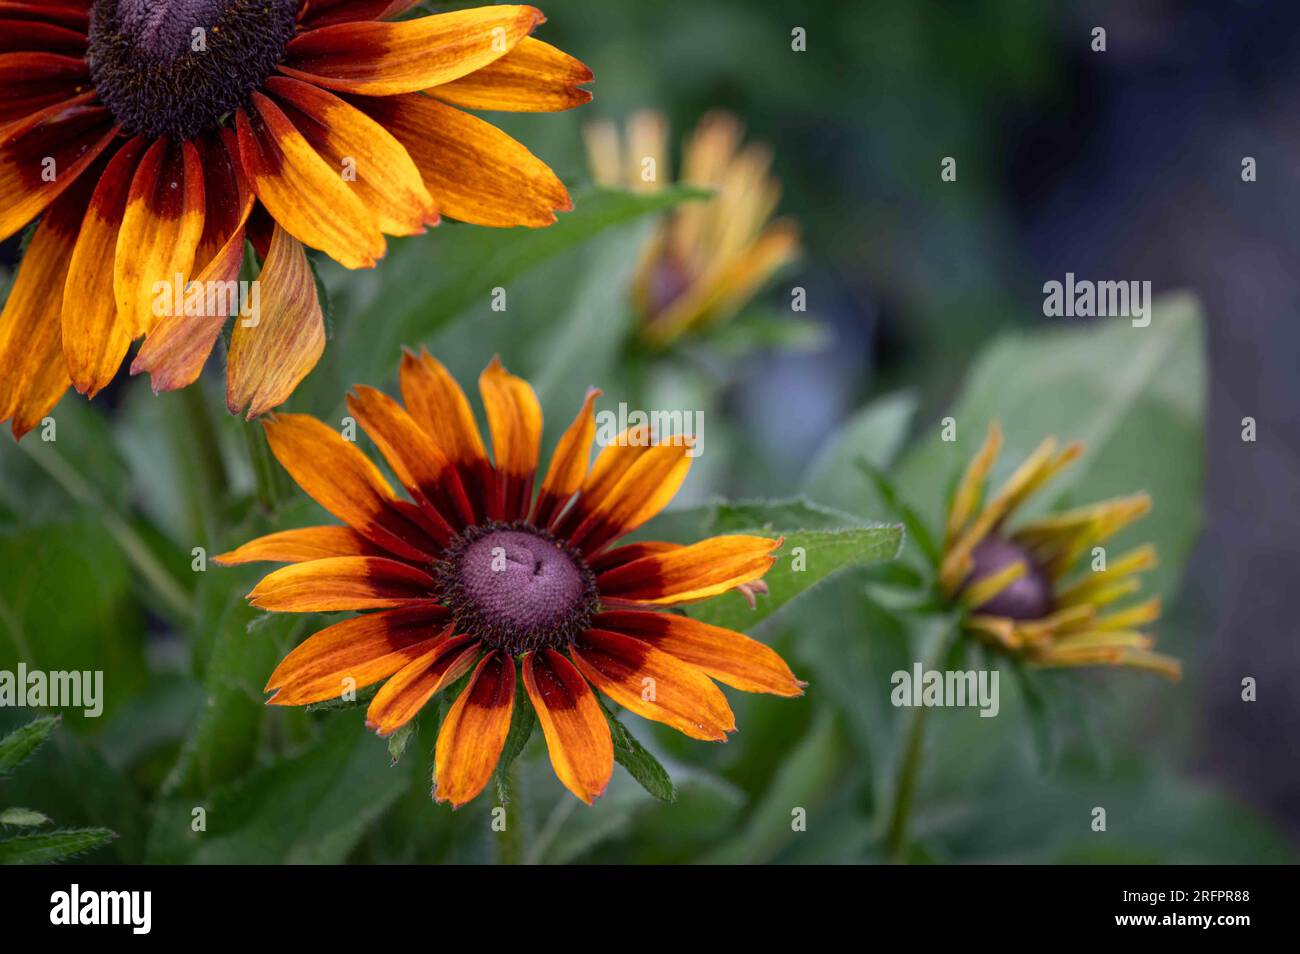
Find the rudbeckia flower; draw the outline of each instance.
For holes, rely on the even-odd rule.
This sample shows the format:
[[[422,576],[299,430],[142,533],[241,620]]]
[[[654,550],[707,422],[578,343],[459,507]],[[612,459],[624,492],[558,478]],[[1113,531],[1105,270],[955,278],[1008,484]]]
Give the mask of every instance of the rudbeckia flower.
[[[349,412],[374,442],[411,499],[400,498],[363,451],[311,416],[282,414],[263,420],[270,447],[282,465],[311,497],[346,524],[276,532],[216,558],[225,565],[272,560],[291,564],[264,577],[248,595],[254,606],[277,612],[375,611],[324,628],[291,652],[269,678],[272,705],[301,705],[340,697],[347,688],[384,683],[369,703],[367,724],[385,737],[407,723],[438,692],[471,675],[442,723],[435,750],[436,799],[460,806],[475,797],[491,779],[511,723],[519,677],[543,731],[555,773],[572,793],[588,804],[605,790],[615,761],[609,727],[594,689],[639,715],[671,726],[695,739],[721,741],[736,727],[730,707],[713,680],[747,691],[799,696],[803,687],[775,651],[747,636],[672,612],[668,608],[761,583],[780,541],[758,536],[720,536],[689,545],[617,541],[655,516],[673,497],[689,470],[690,438],[657,438],[645,427],[630,428],[588,464],[595,435],[594,388],[560,441],[534,499],[542,426],[541,408],[531,386],[493,360],[479,379],[495,459],[490,461],[468,400],[448,371],[427,353],[406,354],[399,369],[403,405],[374,389],[359,386],[348,397]]]
[[[131,369],[150,373],[156,391],[183,387],[195,381],[230,313],[247,237],[263,257],[256,314],[236,322],[228,359],[228,405],[253,417],[282,402],[317,361],[325,345],[322,317],[303,245],[318,249],[348,268],[372,267],[385,253],[385,235],[412,235],[446,216],[488,226],[545,226],[572,202],[553,172],[514,139],[461,109],[557,111],[587,102],[590,71],[577,60],[529,35],[545,18],[532,6],[501,5],[381,23],[415,5],[410,0],[35,0],[0,3],[0,241],[40,216],[0,322],[0,415],[20,437],[48,412],[70,385],[91,397],[113,378],[134,338],[148,336]]]
[[[641,318],[642,338],[652,347],[664,347],[687,332],[724,322],[742,308],[778,269],[799,256],[798,228],[789,218],[770,221],[780,196],[780,183],[769,174],[771,152],[758,143],[741,146],[742,129],[736,118],[716,111],[704,117],[684,146],[681,182],[716,192],[708,201],[684,203],[670,214],[647,248],[633,284],[633,299]],[[589,163],[595,181],[602,186],[654,192],[664,187],[660,177],[668,172],[666,123],[660,114],[644,111],[631,118],[624,142],[612,122],[590,123],[585,132]]]
[[[1182,673],[1178,660],[1150,651],[1155,640],[1142,629],[1160,618],[1159,597],[1113,611],[1110,607],[1140,589],[1139,573],[1157,565],[1155,547],[1146,545],[1106,560],[1103,569],[1092,550],[1150,510],[1151,498],[1143,493],[1055,513],[1012,526],[1017,509],[1081,454],[1082,446],[1076,442],[1059,449],[1055,438],[1046,439],[981,509],[984,485],[1002,444],[1002,432],[995,422],[956,488],[949,511],[937,583],[943,594],[966,608],[965,629],[995,646],[1037,665],[1054,667],[1121,666],[1153,671],[1175,680]]]

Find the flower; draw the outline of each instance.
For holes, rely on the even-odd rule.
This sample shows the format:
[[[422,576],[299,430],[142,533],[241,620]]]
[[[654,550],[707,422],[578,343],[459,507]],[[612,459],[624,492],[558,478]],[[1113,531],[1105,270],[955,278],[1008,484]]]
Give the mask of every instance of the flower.
[[[716,192],[708,201],[685,203],[672,212],[648,246],[633,285],[633,299],[642,318],[642,337],[653,347],[665,347],[685,333],[726,321],[754,296],[772,274],[799,255],[798,227],[788,218],[769,222],[780,196],[780,185],[768,172],[772,157],[767,147],[753,143],[741,148],[742,128],[734,117],[718,111],[705,116],[685,145],[680,181]],[[611,122],[592,123],[585,130],[589,164],[595,179],[600,185],[652,192],[660,190],[659,167],[667,168],[666,123],[660,114],[645,111],[631,117],[625,144]]]
[[[1150,651],[1154,639],[1140,630],[1160,617],[1159,597],[1104,615],[1100,611],[1140,589],[1138,574],[1157,565],[1155,548],[1147,544],[1103,563],[1094,559],[1090,569],[1069,577],[1077,560],[1151,509],[1150,496],[1140,493],[1038,518],[1011,530],[1006,526],[1019,507],[1082,453],[1082,444],[1072,443],[1059,450],[1055,438],[1046,438],[981,510],[980,504],[985,482],[1003,441],[997,422],[990,426],[984,445],[968,465],[951,501],[938,577],[940,591],[966,608],[965,629],[995,646],[1040,666],[1065,667],[1104,665],[1150,670],[1178,680],[1182,669],[1177,659]]]
[[[150,373],[155,391],[180,388],[195,381],[232,311],[249,301],[234,300],[247,236],[264,258],[255,316],[245,309],[233,332],[228,361],[228,406],[253,417],[283,402],[319,359],[325,343],[321,311],[303,245],[318,249],[348,268],[370,267],[385,254],[385,235],[415,235],[445,216],[488,226],[545,226],[572,201],[551,170],[511,137],[459,108],[534,111],[563,110],[588,101],[591,72],[579,61],[529,35],[545,18],[532,6],[501,5],[381,23],[415,5],[409,0],[37,0],[31,3],[0,3],[0,241],[41,215],[0,321],[0,416],[20,437],[46,415],[70,385],[91,397],[112,380],[134,338],[148,336],[131,369]]]
[[[603,792],[614,769],[611,734],[593,686],[627,709],[698,739],[722,741],[735,727],[732,712],[713,679],[741,690],[796,697],[802,686],[775,651],[744,635],[666,610],[742,587],[756,593],[781,541],[758,536],[724,535],[689,545],[617,541],[655,516],[673,497],[688,472],[691,438],[659,438],[645,426],[628,428],[588,466],[596,429],[593,388],[559,443],[533,501],[543,418],[532,387],[493,360],[479,379],[495,460],[490,463],[466,395],[443,366],[427,353],[404,355],[399,373],[404,406],[373,388],[357,387],[348,398],[349,413],[370,436],[412,499],[401,500],[363,452],[317,418],[281,413],[263,421],[273,453],[305,491],[348,526],[323,526],[272,533],[216,558],[225,565],[267,560],[290,563],[260,580],[248,598],[268,612],[379,611],[342,621],[310,637],[286,657],[267,682],[273,705],[300,705],[340,697],[346,689],[386,681],[368,705],[367,724],[386,737],[413,718],[434,694],[472,673],[441,726],[436,749],[436,798],[458,807],[476,796],[492,777],[512,720],[517,665],[561,783],[588,804]]]

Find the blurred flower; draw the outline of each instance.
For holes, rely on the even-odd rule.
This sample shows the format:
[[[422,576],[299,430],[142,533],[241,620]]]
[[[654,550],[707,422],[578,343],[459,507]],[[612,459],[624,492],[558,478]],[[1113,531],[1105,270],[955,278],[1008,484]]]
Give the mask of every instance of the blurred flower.
[[[385,235],[414,235],[446,216],[488,226],[545,226],[571,205],[567,190],[546,165],[509,136],[458,108],[554,112],[587,102],[590,72],[582,63],[529,35],[545,18],[532,6],[492,6],[394,22],[377,22],[415,6],[413,0],[39,0],[29,4],[0,4],[0,23],[0,241],[43,213],[0,321],[0,415],[20,438],[54,406],[70,384],[91,397],[113,378],[134,338],[149,335],[131,370],[151,373],[156,391],[183,387],[195,381],[233,309],[224,289],[240,276],[246,235],[266,260],[259,283],[257,320],[237,321],[230,350],[227,398],[231,411],[257,415],[282,402],[317,361],[325,345],[322,316],[302,244],[317,248],[348,268],[370,267],[385,254]],[[185,294],[158,297],[174,286]]]
[[[1012,530],[1006,526],[1019,507],[1083,452],[1077,442],[1058,450],[1055,438],[1046,439],[981,510],[980,505],[986,479],[1001,446],[1002,433],[996,422],[991,425],[985,443],[968,466],[952,498],[939,574],[940,590],[969,609],[965,628],[992,644],[1038,665],[1064,667],[1107,665],[1151,670],[1176,680],[1182,672],[1178,660],[1149,651],[1155,640],[1140,629],[1159,619],[1159,597],[1104,615],[1100,610],[1140,589],[1138,574],[1157,565],[1154,547],[1147,544],[1066,580],[1079,558],[1149,511],[1152,502],[1145,492],[1031,520]]]
[[[683,203],[671,213],[646,249],[633,286],[633,299],[641,317],[641,336],[652,347],[663,347],[685,333],[729,320],[777,270],[799,256],[798,227],[789,219],[770,220],[780,197],[780,185],[769,173],[771,150],[759,144],[740,145],[743,131],[738,121],[727,113],[713,112],[703,118],[685,145],[680,182],[714,191],[715,195],[707,201]],[[597,184],[643,192],[659,191],[669,170],[666,123],[658,112],[640,112],[629,120],[625,144],[612,122],[592,122],[585,130],[590,167]]]
[[[515,698],[516,662],[543,731],[557,776],[577,797],[589,803],[604,791],[614,767],[611,735],[593,686],[629,710],[703,740],[723,740],[736,726],[726,699],[711,679],[748,691],[798,696],[802,686],[776,652],[749,637],[663,610],[740,588],[753,599],[781,541],[757,536],[719,536],[691,545],[645,542],[614,547],[615,542],[653,517],[673,498],[689,467],[690,438],[654,439],[647,427],[630,428],[588,464],[596,430],[593,389],[557,447],[534,503],[533,493],[542,429],[541,410],[532,387],[493,360],[479,379],[495,456],[490,463],[466,396],[445,368],[427,353],[403,356],[399,381],[406,407],[372,388],[358,387],[348,398],[349,412],[370,435],[413,500],[400,500],[363,451],[312,416],[283,414],[263,422],[274,454],[305,491],[348,526],[325,526],[271,533],[216,559],[227,564],[274,560],[294,564],[267,575],[249,595],[255,605],[274,612],[381,611],[342,621],[312,636],[286,657],[267,683],[276,705],[300,705],[340,697],[346,688],[386,681],[368,706],[367,724],[386,736],[411,720],[435,693],[473,672],[441,726],[436,751],[436,799],[458,806],[475,797],[490,780],[509,731]]]

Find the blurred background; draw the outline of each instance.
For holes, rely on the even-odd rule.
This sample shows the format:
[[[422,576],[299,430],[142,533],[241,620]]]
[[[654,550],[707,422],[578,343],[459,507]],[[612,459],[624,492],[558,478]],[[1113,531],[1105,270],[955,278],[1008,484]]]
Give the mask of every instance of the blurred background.
[[[1158,647],[1185,661],[1180,685],[1133,673],[1057,673],[1005,695],[998,719],[941,711],[932,722],[914,819],[916,861],[1293,862],[1300,839],[1299,639],[1288,599],[1300,582],[1300,378],[1300,272],[1293,263],[1300,212],[1300,6],[1290,2],[832,3],[556,0],[539,35],[593,67],[595,102],[566,115],[492,117],[551,164],[575,194],[574,224],[548,247],[456,224],[398,243],[373,273],[319,266],[330,295],[328,354],[289,406],[333,419],[352,382],[393,388],[399,345],[427,344],[468,384],[495,351],[539,388],[553,443],[589,383],[641,406],[705,409],[707,447],[679,502],[807,496],[866,521],[895,519],[851,461],[857,455],[892,473],[905,497],[935,520],[946,489],[994,416],[1009,427],[1002,476],[1048,432],[1091,440],[1092,457],[1061,499],[1075,504],[1147,488],[1157,503],[1132,539],[1159,541],[1163,560],[1154,588],[1168,597]],[[145,380],[121,380],[92,406],[74,397],[60,404],[58,449],[0,446],[0,667],[105,668],[110,700],[103,720],[72,717],[25,772],[0,784],[0,804],[32,804],[62,823],[107,825],[122,836],[94,861],[480,861],[494,857],[481,802],[454,816],[429,802],[426,751],[391,769],[384,744],[359,732],[360,713],[267,713],[259,686],[284,650],[314,630],[310,621],[260,620],[241,602],[254,574],[189,571],[193,545],[214,553],[257,532],[311,521],[302,496],[258,480],[241,425],[223,415],[219,367],[194,394],[153,397]],[[628,723],[673,772],[681,798],[658,804],[622,775],[593,810],[564,794],[535,746],[521,762],[530,861],[881,861],[881,811],[897,765],[901,719],[887,704],[888,673],[920,658],[925,632],[873,597],[877,570],[845,571],[757,629],[812,685],[801,701],[735,696],[740,733],[724,748],[686,742],[635,718]],[[583,122],[662,109],[676,145],[709,109],[727,109],[772,150],[785,213],[801,225],[803,258],[772,281],[745,313],[788,314],[791,288],[804,287],[816,335],[765,341],[739,316],[741,347],[703,336],[651,357],[631,351],[627,289],[656,211],[606,205],[612,225],[587,225]],[[1138,383],[1125,361],[1141,349],[1113,323],[1044,318],[1042,284],[1071,272],[1085,278],[1149,280],[1157,293],[1181,291]],[[219,834],[195,839],[187,822],[193,805],[209,805]],[[938,446],[938,420],[954,412],[964,432],[955,447]],[[1089,832],[1089,810],[1108,807],[1108,838]],[[790,832],[791,806],[808,808],[808,832]],[[511,306],[494,313],[487,290],[506,286]],[[1258,702],[1241,701],[1242,678],[1258,680]],[[940,181],[943,158],[956,158],[957,181]],[[1242,441],[1243,417],[1257,421],[1257,441]],[[1242,181],[1243,158],[1255,159],[1257,181]],[[1094,27],[1106,29],[1106,51],[1092,49]],[[806,51],[791,50],[794,29],[806,31]],[[0,710],[2,726],[31,715]]]

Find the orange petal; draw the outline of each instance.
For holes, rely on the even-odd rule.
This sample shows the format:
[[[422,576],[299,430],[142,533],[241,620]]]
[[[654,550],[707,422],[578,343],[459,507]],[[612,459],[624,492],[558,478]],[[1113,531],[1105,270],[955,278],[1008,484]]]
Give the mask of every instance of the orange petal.
[[[544,42],[531,37],[525,37],[509,52],[492,63],[463,77],[430,89],[428,93],[448,102],[469,109],[536,112],[565,110],[590,102],[591,92],[578,87],[595,79],[591,70],[579,60]]]
[[[388,680],[373,699],[367,711],[366,724],[381,736],[388,736],[414,717],[434,694],[457,680],[471,668],[478,657],[481,644],[474,637],[458,636],[437,645],[419,657],[412,660]]]
[[[289,653],[269,678],[265,691],[279,690],[269,703],[279,705],[301,705],[341,697],[345,691],[371,685],[400,670],[412,659],[417,658],[447,640],[447,611],[435,605],[384,611],[346,619],[314,634]]]
[[[478,379],[491,433],[497,476],[496,492],[490,513],[494,518],[512,521],[520,519],[526,515],[531,504],[533,483],[539,455],[542,430],[542,412],[535,393],[527,381],[507,372],[495,356]]]
[[[310,0],[300,11],[300,29],[313,29],[337,23],[388,19],[396,16],[417,5],[421,0]]]
[[[307,415],[281,414],[263,423],[272,452],[303,490],[328,511],[391,553],[418,562],[429,563],[441,549],[422,524],[418,508],[397,498],[378,469],[360,449],[320,421]]]
[[[146,151],[135,171],[117,238],[114,266],[114,285],[117,307],[133,338],[147,332],[166,312],[179,312],[176,302],[168,309],[159,289],[174,289],[179,281],[182,288],[191,272],[205,217],[205,184],[198,148],[192,141],[177,145],[160,138]]]
[[[276,532],[250,541],[233,550],[213,558],[216,563],[229,566],[261,561],[290,563],[311,561],[334,556],[382,556],[384,551],[355,530],[344,526],[316,526]]]
[[[460,482],[459,473],[436,443],[398,403],[376,389],[360,386],[347,399],[348,409],[379,448],[393,472],[413,496],[426,502],[435,518],[447,529],[447,538],[474,521],[473,509]]]
[[[614,762],[613,747],[609,727],[593,692],[581,675],[563,655],[549,648],[525,655],[522,668],[523,679],[545,737],[552,765],[562,784],[587,805],[604,793],[612,774]]]
[[[332,168],[314,149],[280,108],[264,95],[255,92],[251,95],[252,109],[235,112],[241,161],[255,193],[269,212],[290,234],[309,246],[319,249],[349,269],[371,267],[385,253],[385,242],[375,216],[343,180],[343,169]]]
[[[589,554],[597,552],[610,542],[632,531],[656,515],[670,502],[686,477],[691,461],[689,454],[694,439],[687,437],[670,437],[647,446],[631,447],[610,447],[602,451],[571,513],[571,520],[578,524],[570,536],[571,543]],[[606,468],[601,464],[607,457],[610,468]]]
[[[621,611],[597,614],[592,624],[595,628],[609,630],[640,639],[681,660],[697,667],[716,680],[740,690],[788,696],[802,695],[804,683],[797,680],[783,659],[771,648],[743,634],[671,613]]]
[[[426,225],[438,223],[437,209],[423,182],[419,171],[402,145],[376,121],[331,93],[294,79],[271,76],[265,81],[264,90],[275,97],[297,129],[331,168],[342,171],[344,179],[365,207],[373,213],[381,230],[387,234],[408,235],[423,233]]]
[[[602,393],[599,389],[590,388],[578,415],[559,441],[552,456],[548,471],[540,489],[532,520],[535,525],[546,527],[563,512],[564,508],[583,483],[589,469],[591,449],[595,437],[594,401]]]
[[[782,540],[743,535],[726,535],[712,538],[668,552],[646,556],[600,574],[597,583],[602,599],[663,605],[667,605],[703,599],[723,593],[739,585],[760,579],[776,561],[770,554],[781,545]]]
[[[693,738],[709,741],[724,741],[727,733],[735,730],[734,717],[724,696],[714,683],[697,668],[653,647],[649,643],[621,634],[599,630],[588,630],[571,648],[573,661],[584,676],[596,687],[624,707],[644,717],[673,727]]]
[[[245,230],[256,201],[237,165],[237,149],[232,131],[222,129],[222,141],[206,141],[203,146],[207,207],[203,234],[196,252],[194,287],[203,291],[197,309],[189,305],[158,321],[132,363],[131,374],[148,372],[155,392],[174,390],[191,384],[198,378],[229,316],[242,309],[237,284],[244,260]]]
[[[78,391],[93,398],[114,377],[129,347],[134,329],[118,306],[114,288],[114,270],[105,264],[114,261],[119,233],[136,169],[150,141],[138,135],[118,150],[100,177],[81,225],[66,282],[61,316],[62,344],[72,382]]]
[[[429,574],[407,563],[383,557],[330,557],[317,560],[289,565],[273,572],[262,579],[247,597],[254,606],[273,612],[324,612],[393,607],[433,598],[436,583]]]
[[[0,422],[10,420],[15,437],[20,438],[44,418],[70,385],[61,339],[60,320],[64,288],[77,237],[77,230],[88,199],[88,183],[59,199],[43,217],[27,249],[0,318]]]
[[[503,56],[545,19],[538,9],[527,6],[494,5],[391,23],[368,22],[338,24],[304,32],[289,43],[282,72],[330,89],[380,96],[414,92],[462,77]]]
[[[607,549],[588,561],[589,569],[598,574],[649,555],[660,554],[683,548],[682,544],[648,541],[635,543]]]
[[[301,244],[277,224],[274,230],[270,250],[258,279],[262,299],[258,314],[240,318],[235,324],[228,357],[227,407],[233,415],[244,412],[247,421],[283,403],[317,363],[325,347],[324,323],[314,277]]]
[[[467,686],[450,709],[438,736],[435,758],[435,799],[439,802],[449,801],[457,808],[476,797],[491,779],[509,731],[515,692],[515,668],[513,658],[499,651],[491,651],[478,664]]]
[[[56,108],[52,114],[43,115],[34,123],[20,122],[0,127],[0,241],[10,237],[22,228],[60,195],[110,144],[119,133],[106,109],[85,105]]]
[[[568,211],[573,205],[565,187],[548,166],[513,138],[483,120],[421,94],[398,96],[357,100],[357,105],[388,129],[409,152],[440,211],[449,217],[474,224],[502,227],[518,226],[543,227],[555,222],[555,211]]]
[[[425,350],[418,356],[408,352],[403,354],[400,371],[400,384],[403,400],[410,414],[433,439],[459,471],[462,484],[478,516],[485,518],[487,493],[495,479],[471,408],[464,392],[446,368]]]

